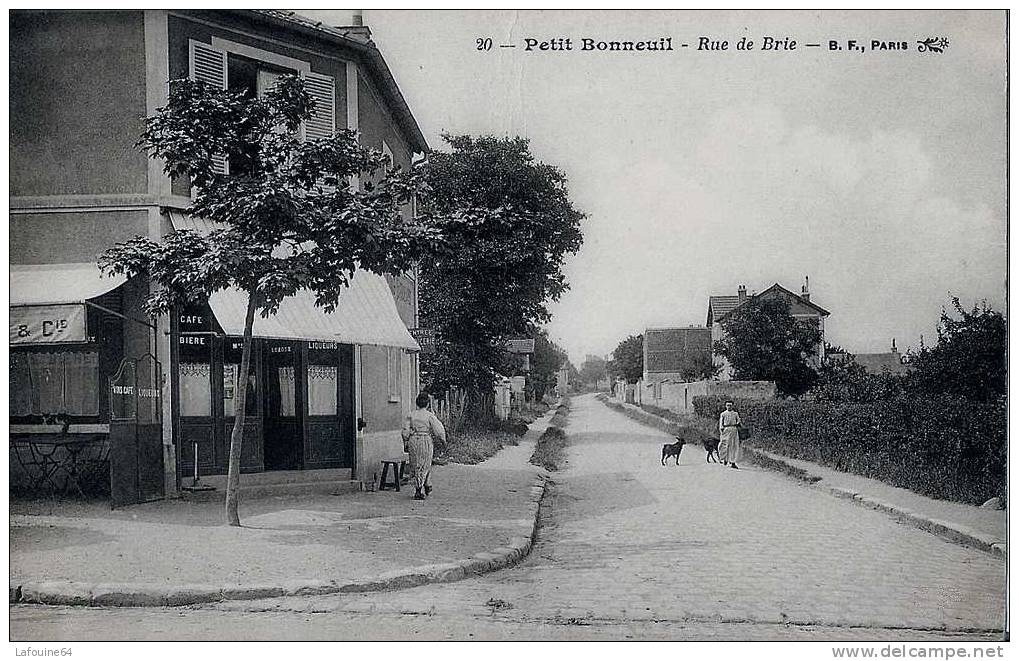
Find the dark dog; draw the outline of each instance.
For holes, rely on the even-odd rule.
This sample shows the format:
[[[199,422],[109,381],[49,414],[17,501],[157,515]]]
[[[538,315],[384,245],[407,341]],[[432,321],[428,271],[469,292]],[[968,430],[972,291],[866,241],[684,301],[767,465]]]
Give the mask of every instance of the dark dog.
[[[717,450],[718,450],[720,439],[709,436],[703,436],[702,444],[707,453],[706,463],[710,463],[713,454],[716,463],[719,463]]]
[[[666,465],[666,459],[671,456],[674,456],[676,465],[678,465],[680,454],[685,443],[684,439],[680,437],[676,437],[677,441],[676,443],[663,445],[662,452],[662,457],[661,461],[662,465]]]

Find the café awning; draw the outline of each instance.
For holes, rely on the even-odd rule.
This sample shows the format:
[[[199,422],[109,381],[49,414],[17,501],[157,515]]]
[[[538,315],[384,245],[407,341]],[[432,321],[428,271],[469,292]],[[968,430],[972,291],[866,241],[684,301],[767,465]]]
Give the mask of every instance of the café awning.
[[[419,347],[399,315],[392,292],[384,277],[365,271],[357,271],[351,279],[348,288],[342,291],[335,310],[331,313],[316,305],[314,294],[306,289],[283,300],[276,314],[266,318],[256,313],[252,335],[265,338],[336,342],[350,344],[386,346],[418,351]],[[209,305],[225,334],[233,336],[242,336],[248,296],[244,292],[232,288],[214,293],[210,298]],[[205,235],[217,226],[213,223],[177,212],[170,212],[171,223],[176,230],[190,230]]]
[[[95,263],[55,263],[57,264],[10,265],[10,306],[46,305],[83,303],[88,299],[100,296],[123,284],[127,279],[123,276],[103,276]]]
[[[267,338],[334,342],[350,344],[388,346],[417,351],[419,347],[400,318],[390,288],[383,277],[367,272],[356,272],[348,288],[342,292],[335,310],[331,313],[316,305],[313,293],[305,289],[283,300],[276,314],[266,318],[256,314],[253,327],[253,336]],[[218,291],[210,297],[209,304],[218,322],[227,335],[240,336],[243,332],[247,295],[236,288]]]

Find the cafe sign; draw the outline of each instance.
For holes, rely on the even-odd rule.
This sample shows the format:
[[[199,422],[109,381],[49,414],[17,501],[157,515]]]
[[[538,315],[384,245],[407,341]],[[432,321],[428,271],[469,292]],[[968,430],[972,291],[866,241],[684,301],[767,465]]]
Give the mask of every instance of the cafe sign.
[[[11,307],[9,326],[10,345],[80,343],[87,342],[86,325],[86,313],[85,306],[80,304],[20,306]]]

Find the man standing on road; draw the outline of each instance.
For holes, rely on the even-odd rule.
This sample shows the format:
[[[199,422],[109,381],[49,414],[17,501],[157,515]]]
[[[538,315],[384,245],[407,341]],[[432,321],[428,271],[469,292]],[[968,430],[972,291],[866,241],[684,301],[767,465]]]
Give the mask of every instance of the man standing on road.
[[[741,422],[740,416],[733,408],[733,401],[725,401],[725,410],[721,412],[719,420],[719,430],[720,440],[719,453],[725,465],[729,465],[734,469],[738,469],[737,461],[741,458],[741,445],[739,437],[739,429]]]

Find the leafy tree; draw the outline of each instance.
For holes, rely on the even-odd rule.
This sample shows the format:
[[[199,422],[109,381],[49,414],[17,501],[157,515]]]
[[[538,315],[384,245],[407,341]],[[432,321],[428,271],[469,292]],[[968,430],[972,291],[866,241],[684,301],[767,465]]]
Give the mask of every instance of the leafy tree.
[[[802,323],[791,316],[788,302],[780,298],[761,298],[753,297],[722,320],[721,325],[727,336],[715,342],[715,352],[728,360],[733,370],[733,378],[740,380],[767,380],[775,382],[778,392],[784,396],[799,396],[808,390],[817,379],[817,373],[808,363],[809,358],[816,354],[821,338],[820,331],[814,326]]]
[[[564,257],[579,250],[582,240],[580,222],[583,217],[570,203],[564,174],[555,167],[534,160],[527,139],[443,135],[449,151],[431,153],[428,167],[429,212],[439,218],[458,218],[449,236],[456,249],[421,264],[419,305],[422,324],[436,330],[436,353],[422,357],[422,367],[432,392],[440,392],[453,385],[475,394],[487,393],[504,360],[504,338],[525,335],[533,325],[549,321],[548,302],[557,300],[568,287],[561,269]]]
[[[576,390],[581,383],[583,382],[581,378],[580,373],[571,361],[567,360],[566,366],[568,370],[568,378],[571,390]],[[564,395],[568,393],[560,393]]]
[[[721,370],[721,366],[715,364],[710,352],[701,352],[693,353],[684,360],[680,366],[679,373],[681,377],[686,381],[696,381],[710,379],[718,375]]]
[[[333,138],[301,141],[300,123],[313,115],[313,102],[299,77],[283,77],[274,90],[259,98],[242,91],[225,91],[188,80],[170,81],[169,104],[147,119],[139,144],[153,158],[163,159],[165,172],[174,177],[188,177],[196,192],[188,214],[210,220],[218,227],[205,236],[189,231],[174,232],[158,242],[139,237],[109,249],[99,261],[105,272],[147,277],[157,288],[145,302],[150,315],[166,313],[173,305],[206,300],[215,291],[234,286],[247,294],[240,375],[249,374],[254,315],[272,316],[284,298],[306,288],[314,292],[317,304],[332,311],[357,268],[380,274],[403,272],[437,243],[441,232],[429,218],[407,219],[399,212],[419,187],[420,175],[386,171],[387,157],[359,145],[353,132],[341,131]],[[237,497],[246,389],[237,389],[236,415],[231,437],[226,502],[227,524],[238,526]],[[232,176],[218,174],[214,166],[217,155],[225,155],[236,168]],[[357,175],[370,182],[355,191],[345,183]]]
[[[584,384],[590,384],[596,386],[601,381],[608,378],[607,362],[600,356],[588,354],[580,367],[579,377]]]
[[[630,336],[618,344],[613,353],[612,359],[607,366],[608,373],[613,378],[622,378],[631,384],[642,378],[644,369],[643,354],[643,334],[634,336]]]
[[[938,343],[932,347],[923,346],[910,357],[912,369],[908,380],[910,389],[917,394],[952,394],[972,399],[989,399],[1003,397],[1007,395],[1007,326],[1003,315],[987,306],[986,302],[965,311],[957,297],[952,297],[952,306],[960,318],[956,319],[943,308],[938,329]]]
[[[556,385],[558,371],[567,361],[566,351],[549,339],[546,331],[542,329],[536,329],[534,333],[535,345],[535,350],[530,360],[530,372],[527,379],[527,387],[533,399],[540,400],[548,390]]]

